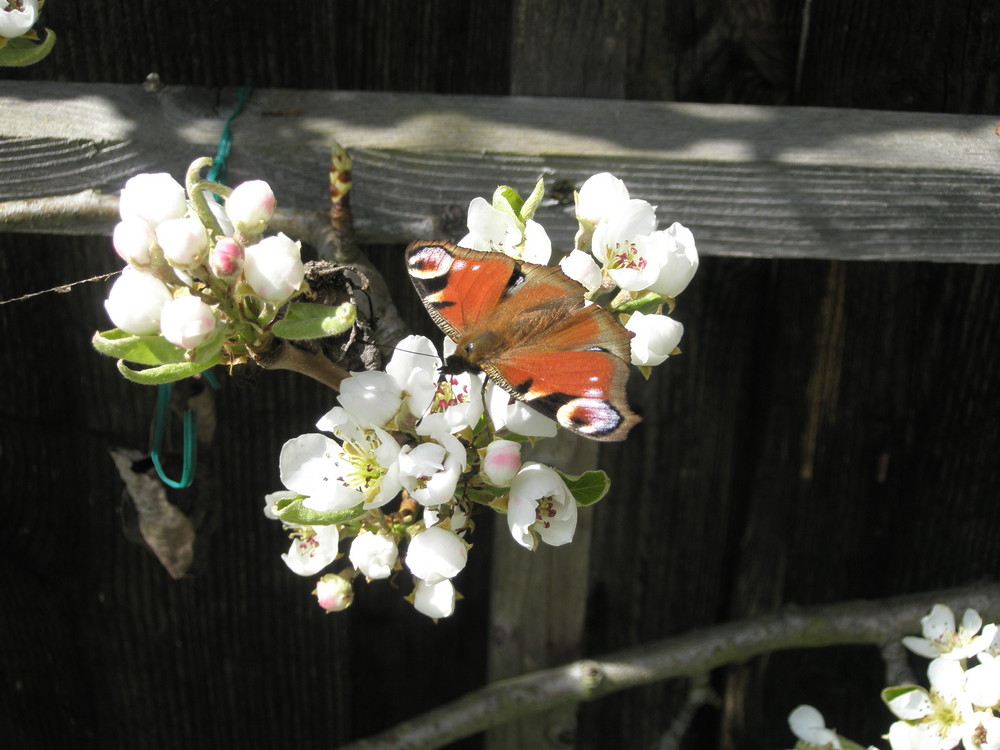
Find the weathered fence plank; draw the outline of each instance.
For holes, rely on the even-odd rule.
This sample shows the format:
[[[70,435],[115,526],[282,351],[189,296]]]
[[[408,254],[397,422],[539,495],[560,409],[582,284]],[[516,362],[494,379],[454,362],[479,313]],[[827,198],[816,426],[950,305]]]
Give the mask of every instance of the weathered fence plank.
[[[325,194],[327,148],[333,137],[355,156],[357,226],[362,242],[404,241],[419,236],[461,235],[468,196],[489,194],[501,181],[527,191],[538,177],[578,186],[585,176],[612,166],[637,195],[659,205],[661,217],[691,225],[705,255],[993,262],[1000,260],[1000,142],[991,117],[847,110],[509,97],[479,97],[260,89],[235,124],[231,179],[268,178],[285,206],[322,207]],[[235,102],[235,91],[177,87],[149,94],[137,86],[2,82],[0,86],[0,200],[72,193],[90,187],[115,192],[131,174],[145,170],[177,170],[192,157],[213,153],[222,124]],[[559,247],[568,247],[575,226],[567,207],[553,200],[539,212]]]

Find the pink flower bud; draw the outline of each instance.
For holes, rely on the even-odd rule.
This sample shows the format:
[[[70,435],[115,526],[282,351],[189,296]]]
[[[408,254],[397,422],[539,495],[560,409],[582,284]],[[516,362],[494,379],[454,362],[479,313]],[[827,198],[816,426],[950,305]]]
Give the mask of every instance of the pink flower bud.
[[[246,249],[244,273],[247,281],[256,294],[269,302],[280,304],[293,295],[298,289],[304,278],[304,268],[300,255],[301,243],[293,241],[282,233],[265,239]]]
[[[513,441],[499,439],[492,442],[485,450],[481,466],[482,472],[491,484],[498,486],[508,486],[516,475],[521,466],[521,445]]]
[[[197,219],[188,217],[164,220],[156,227],[156,237],[167,261],[176,268],[187,270],[196,268],[204,259],[208,249],[208,236],[204,226]]]
[[[120,257],[132,266],[142,269],[150,266],[152,261],[151,252],[156,243],[156,238],[154,232],[146,221],[138,218],[125,219],[116,226],[113,233],[113,246]]]
[[[167,173],[138,174],[127,181],[121,193],[119,210],[122,219],[139,218],[144,219],[154,228],[167,219],[183,217],[186,211],[186,196],[184,188]]]
[[[170,301],[163,307],[160,318],[160,331],[168,341],[184,349],[192,349],[210,337],[216,326],[216,320],[211,308],[196,296],[182,296]]]
[[[227,237],[219,240],[211,250],[209,256],[209,265],[213,274],[224,279],[229,279],[238,275],[243,270],[245,253],[243,247],[233,239]]]
[[[314,594],[317,598],[319,605],[328,612],[342,611],[352,604],[354,593],[351,583],[337,574],[327,574],[318,580]]]
[[[255,180],[242,183],[235,188],[225,203],[225,210],[237,231],[246,235],[259,235],[264,231],[275,210],[275,197],[268,183],[260,180]]]
[[[171,293],[163,282],[153,276],[141,272],[131,267],[126,267],[119,278],[114,284],[105,303],[105,307],[113,323],[122,330],[133,335],[148,335],[158,333],[161,310],[167,302],[171,300]]]

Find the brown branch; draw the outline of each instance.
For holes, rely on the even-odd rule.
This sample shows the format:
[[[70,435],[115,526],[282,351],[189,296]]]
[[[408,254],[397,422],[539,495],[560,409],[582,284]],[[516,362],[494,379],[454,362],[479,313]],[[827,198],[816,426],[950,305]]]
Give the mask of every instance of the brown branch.
[[[979,611],[987,622],[1000,619],[1000,583],[985,584],[871,601],[855,601],[806,609],[788,607],[766,616],[704,628],[607,655],[496,682],[377,735],[342,746],[339,750],[429,750],[533,713],[600,698],[625,689],[674,678],[696,676],[725,665],[783,649],[865,644],[882,645],[919,631],[919,620],[936,603],[946,603],[959,613],[969,606]]]
[[[307,350],[282,339],[272,338],[269,346],[254,353],[254,361],[262,368],[268,370],[287,370],[307,376],[339,392],[342,381],[349,375],[348,371],[335,364],[325,357],[319,349]]]

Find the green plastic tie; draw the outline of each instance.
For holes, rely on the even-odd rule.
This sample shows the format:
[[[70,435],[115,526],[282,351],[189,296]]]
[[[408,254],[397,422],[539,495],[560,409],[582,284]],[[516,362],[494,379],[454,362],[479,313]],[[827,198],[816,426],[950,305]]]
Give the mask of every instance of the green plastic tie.
[[[177,489],[184,489],[192,484],[195,472],[197,449],[196,435],[197,417],[193,410],[185,410],[183,417],[183,465],[181,479],[176,481],[167,477],[162,466],[160,456],[164,435],[168,421],[172,382],[158,386],[157,410],[154,419],[154,432],[153,445],[150,455],[159,477],[167,486]],[[224,124],[220,137],[215,158],[207,176],[210,181],[225,184],[228,158],[231,150],[232,142],[231,124],[241,111],[248,100],[251,92],[251,87],[244,86],[239,88],[237,95],[237,104]],[[219,389],[220,383],[210,371],[206,370],[202,374],[207,383],[214,389]]]
[[[228,164],[227,164],[232,144],[231,123],[241,112],[249,98],[252,88],[244,85],[237,90],[237,103],[233,111],[224,124],[213,163],[207,175],[207,179],[222,184],[226,184]]]

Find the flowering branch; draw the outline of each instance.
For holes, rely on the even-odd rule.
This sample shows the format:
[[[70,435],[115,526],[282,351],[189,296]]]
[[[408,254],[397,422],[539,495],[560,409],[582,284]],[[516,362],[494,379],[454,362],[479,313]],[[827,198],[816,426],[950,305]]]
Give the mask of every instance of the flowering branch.
[[[597,699],[630,688],[679,677],[695,677],[712,669],[776,651],[793,648],[812,648],[836,645],[881,645],[912,631],[935,602],[943,602],[956,609],[972,607],[993,620],[1000,616],[1000,582],[869,601],[854,601],[805,609],[790,606],[765,616],[703,628],[606,655],[497,682],[375,736],[341,746],[340,750],[429,750],[525,716],[561,706]]]

